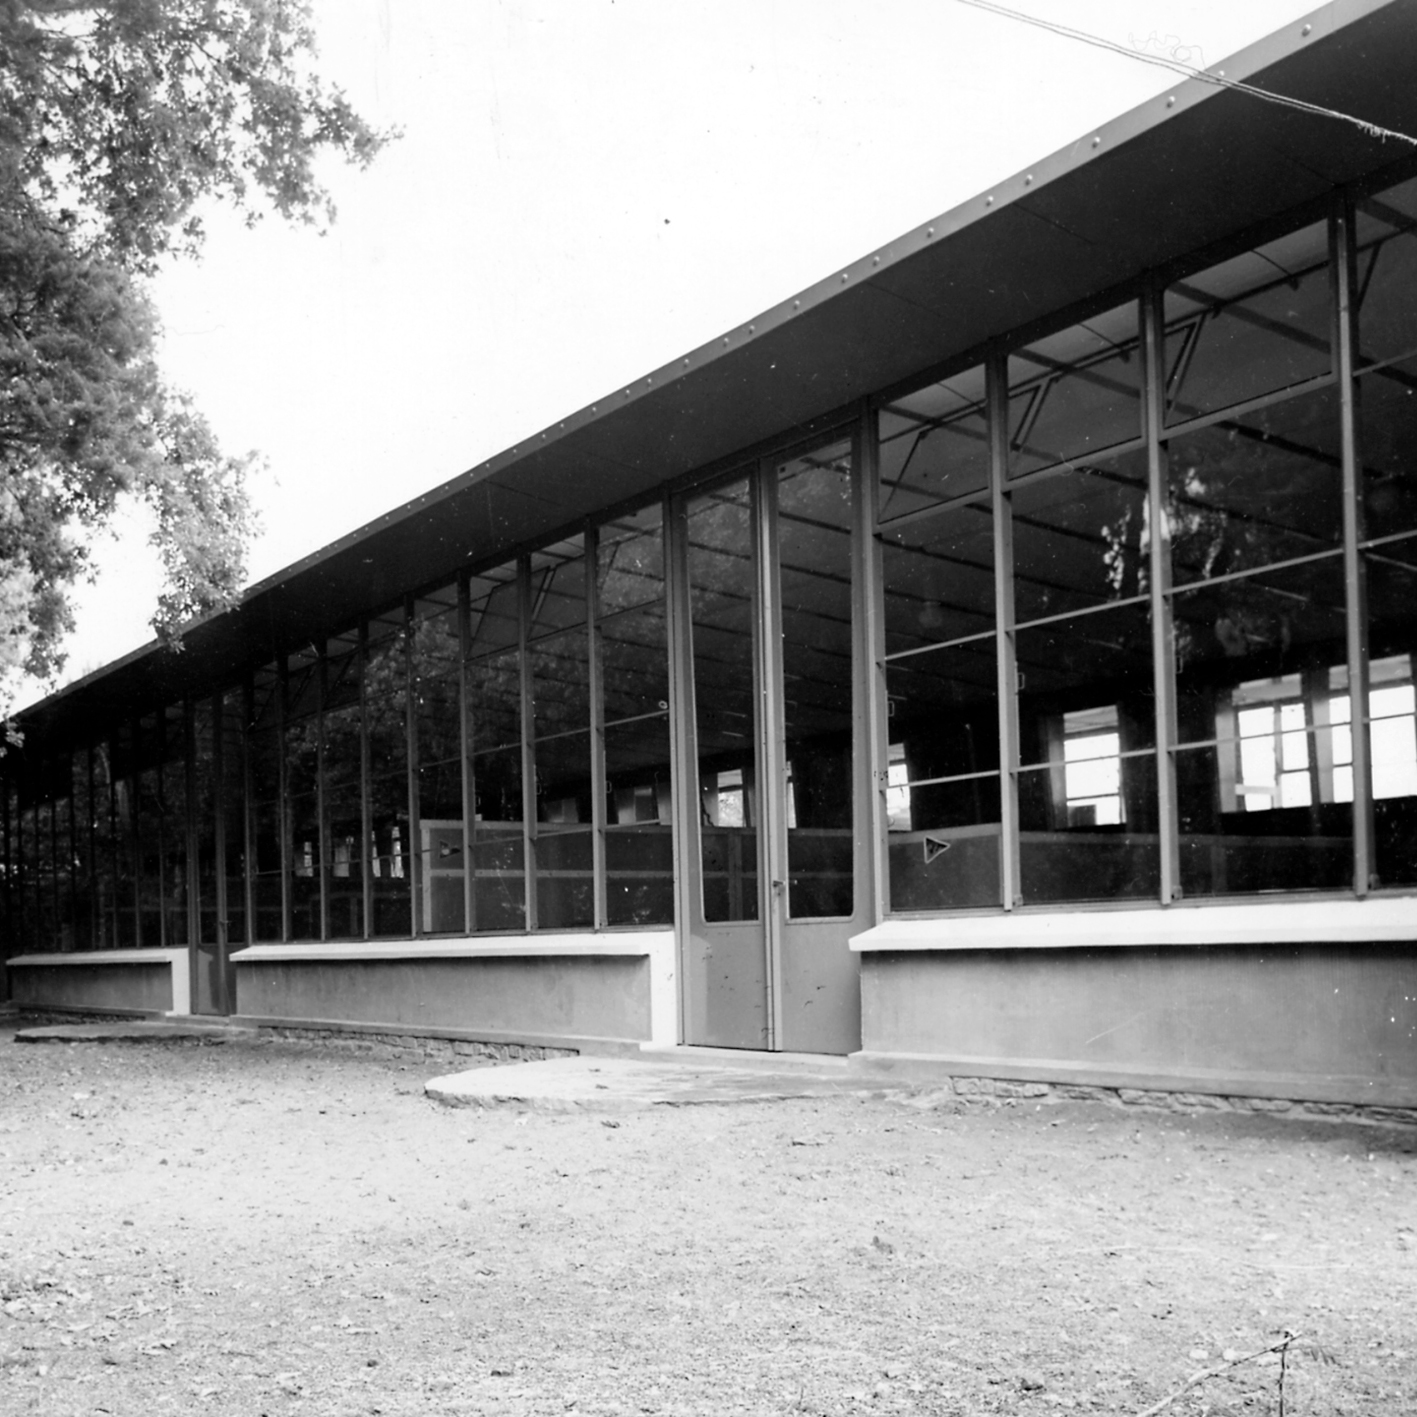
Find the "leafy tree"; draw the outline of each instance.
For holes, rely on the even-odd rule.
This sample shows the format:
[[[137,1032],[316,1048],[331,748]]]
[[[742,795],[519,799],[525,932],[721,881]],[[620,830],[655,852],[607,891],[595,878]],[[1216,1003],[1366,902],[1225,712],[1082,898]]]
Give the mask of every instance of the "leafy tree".
[[[59,643],[72,622],[67,593],[88,567],[87,535],[106,522],[125,493],[152,508],[167,581],[152,623],[169,640],[188,617],[229,604],[239,590],[251,518],[243,480],[251,459],[226,457],[190,399],[165,385],[154,358],[158,322],[144,283],[169,257],[193,255],[201,248],[203,207],[225,201],[254,222],[268,212],[323,227],[334,211],[315,169],[326,152],[364,166],[387,141],[314,73],[315,47],[307,0],[0,0],[0,674],[19,668],[47,677],[63,664]]]

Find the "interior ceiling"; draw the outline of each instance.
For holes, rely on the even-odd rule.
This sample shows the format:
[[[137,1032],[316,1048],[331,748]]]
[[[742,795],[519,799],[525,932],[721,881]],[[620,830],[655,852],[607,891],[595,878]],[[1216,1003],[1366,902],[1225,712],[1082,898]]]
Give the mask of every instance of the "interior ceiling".
[[[1411,149],[1334,118],[1305,113],[1190,79],[994,188],[705,346],[249,589],[238,607],[188,630],[181,653],[152,645],[60,692],[20,717],[34,743],[83,737],[86,725],[115,713],[228,683],[245,667],[335,629],[405,593],[538,539],[610,505],[653,494],[658,487],[831,412],[1007,332],[1056,312],[1409,155]],[[1400,132],[1417,132],[1417,32],[1411,0],[1340,0],[1224,62],[1229,76]]]

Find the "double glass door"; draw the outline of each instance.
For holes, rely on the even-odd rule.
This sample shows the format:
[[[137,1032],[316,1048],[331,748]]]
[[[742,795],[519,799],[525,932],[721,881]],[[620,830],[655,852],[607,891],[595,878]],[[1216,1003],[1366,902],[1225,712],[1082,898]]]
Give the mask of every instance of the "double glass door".
[[[860,1047],[859,970],[846,942],[867,923],[863,804],[869,787],[854,749],[864,711],[854,625],[852,444],[844,438],[787,458],[769,460],[723,485],[684,498],[677,517],[688,633],[682,663],[692,705],[687,716],[685,860],[682,906],[685,1042],[722,1047],[844,1053]]]

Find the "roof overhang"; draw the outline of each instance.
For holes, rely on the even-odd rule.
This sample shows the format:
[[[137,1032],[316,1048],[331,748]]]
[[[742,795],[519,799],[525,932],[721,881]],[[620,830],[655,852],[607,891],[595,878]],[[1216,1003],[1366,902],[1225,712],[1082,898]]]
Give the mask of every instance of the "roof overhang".
[[[555,533],[608,507],[653,496],[657,489],[766,440],[812,425],[874,392],[1129,282],[1149,271],[1393,164],[1412,150],[1339,118],[1299,111],[1198,79],[1180,79],[1173,88],[749,321],[248,589],[237,607],[189,627],[180,652],[153,644],[66,688],[20,716],[28,732],[55,741],[78,740],[93,721],[229,683],[248,665],[353,622],[361,613]],[[1338,0],[1215,66],[1213,71],[1393,131],[1417,133],[1417,4],[1412,0]]]

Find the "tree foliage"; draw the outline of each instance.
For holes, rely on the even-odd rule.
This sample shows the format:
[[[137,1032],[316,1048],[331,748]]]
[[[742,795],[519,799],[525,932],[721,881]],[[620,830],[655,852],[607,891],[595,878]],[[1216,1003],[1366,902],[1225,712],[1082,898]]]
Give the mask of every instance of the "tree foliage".
[[[22,668],[46,676],[61,665],[60,642],[71,621],[67,592],[88,567],[85,540],[112,515],[121,496],[134,495],[151,507],[167,583],[153,620],[159,633],[172,638],[183,619],[230,603],[240,587],[251,518],[243,481],[250,459],[225,456],[191,400],[166,385],[154,359],[158,322],[144,283],[168,259],[200,249],[202,208],[214,199],[234,206],[253,222],[268,212],[322,226],[334,213],[315,166],[323,153],[365,165],[386,140],[314,73],[315,45],[306,0],[0,0],[0,670]]]

